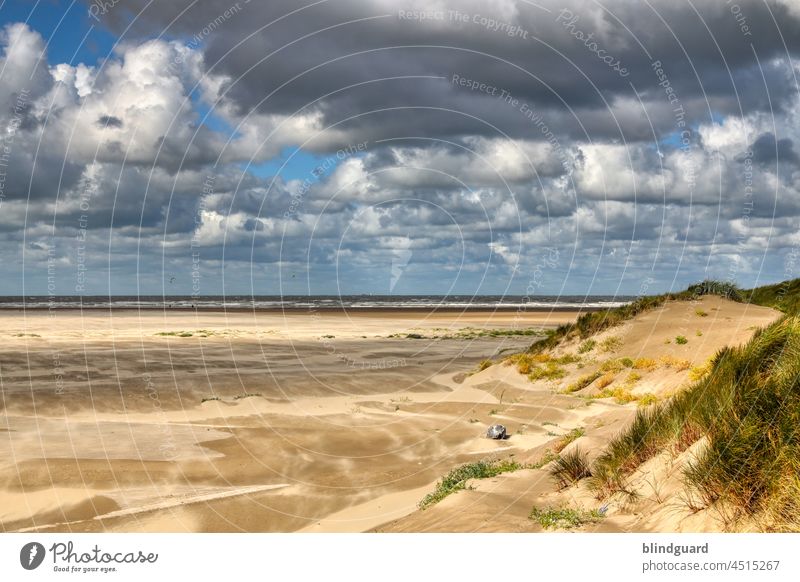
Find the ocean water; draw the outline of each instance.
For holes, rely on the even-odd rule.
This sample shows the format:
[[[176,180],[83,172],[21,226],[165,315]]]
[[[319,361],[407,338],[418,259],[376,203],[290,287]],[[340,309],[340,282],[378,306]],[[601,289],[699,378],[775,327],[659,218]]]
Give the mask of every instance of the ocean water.
[[[505,295],[478,295],[474,296],[460,295],[439,296],[431,295],[396,296],[361,295],[339,296],[269,296],[229,295],[225,296],[46,296],[0,296],[0,309],[93,309],[97,308],[132,309],[216,309],[247,310],[251,309],[294,310],[322,310],[329,309],[342,310],[419,309],[478,310],[494,309],[505,310],[598,309],[616,307],[632,301],[635,297],[625,296],[539,296],[529,297]]]

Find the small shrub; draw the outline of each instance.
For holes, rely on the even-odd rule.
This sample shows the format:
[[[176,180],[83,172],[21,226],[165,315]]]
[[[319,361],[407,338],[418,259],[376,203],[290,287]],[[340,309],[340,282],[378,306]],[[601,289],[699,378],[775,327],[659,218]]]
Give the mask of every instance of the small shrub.
[[[210,401],[221,401],[221,398],[218,396],[211,396],[209,397],[204,397],[201,399],[201,403],[204,403]]]
[[[567,386],[567,387],[564,391],[564,393],[568,394],[576,392],[585,388],[593,382],[603,374],[599,371],[593,373],[584,375],[580,377],[577,381]]]
[[[700,330],[696,330],[695,334],[697,337],[701,337],[703,336],[703,332]]]
[[[691,381],[698,381],[705,377],[711,370],[713,366],[713,361],[708,361],[702,365],[691,367],[689,371],[689,377]]]
[[[578,427],[571,430],[567,433],[563,435],[561,439],[556,444],[554,448],[554,453],[559,453],[570,444],[579,438],[585,435],[585,428],[581,427]]]
[[[259,397],[263,396],[261,392],[258,392],[254,393],[246,393],[238,394],[234,396],[234,400],[238,400],[253,397]]]
[[[623,367],[630,368],[634,366],[634,360],[628,357],[624,357],[619,360]]]
[[[634,361],[633,366],[634,369],[641,370],[652,371],[658,367],[658,363],[655,359],[651,358],[641,357],[643,358],[638,358]]]
[[[601,376],[597,381],[597,386],[599,389],[603,389],[610,385],[615,379],[615,373],[609,372]]]
[[[489,478],[504,473],[518,470],[524,467],[520,464],[513,460],[492,461],[483,460],[473,463],[462,465],[452,470],[438,482],[434,491],[423,498],[419,503],[420,509],[424,509],[440,501],[449,495],[466,488],[467,480]]]
[[[528,378],[533,381],[542,379],[551,380],[563,378],[566,374],[565,370],[559,366],[556,362],[549,362],[543,366],[537,366],[533,367],[528,374]]]
[[[592,339],[587,339],[579,345],[577,350],[578,354],[583,354],[587,353],[591,351],[595,348],[597,344],[596,340]]]
[[[580,480],[591,476],[591,472],[586,454],[577,448],[571,452],[558,458],[549,470],[550,475],[555,481],[561,490],[571,485],[576,483]]]
[[[626,378],[625,383],[630,386],[634,384],[639,381],[642,377],[641,375],[636,372],[630,372]]]
[[[651,393],[646,393],[639,397],[637,402],[639,407],[643,407],[652,405],[658,403],[658,397]]]
[[[478,371],[482,371],[492,366],[493,365],[493,361],[488,359],[484,359],[486,360],[481,361],[478,366]]]
[[[605,362],[600,366],[600,370],[604,372],[612,372],[617,373],[621,371],[624,367],[621,361],[617,359],[610,359]]]
[[[698,308],[695,310],[695,314],[700,317],[707,317],[709,314],[707,312],[700,308]]]
[[[637,400],[637,397],[632,394],[628,388],[624,387],[616,387],[612,388],[608,388],[599,393],[595,398],[614,398],[618,404],[626,404]]]
[[[542,509],[536,507],[532,508],[529,518],[539,523],[542,528],[547,529],[569,529],[576,528],[588,523],[596,523],[605,516],[597,510],[585,511],[587,510],[569,508],[565,506],[559,507],[548,506]]]
[[[603,352],[613,352],[617,350],[622,347],[622,340],[617,336],[609,336],[600,343],[600,347]]]
[[[685,359],[680,359],[673,356],[668,355],[664,355],[658,360],[664,367],[677,369],[675,371],[682,371],[687,369],[692,365],[689,361]]]
[[[684,345],[688,343],[688,339],[684,336],[680,335],[675,337],[675,343],[680,345]]]

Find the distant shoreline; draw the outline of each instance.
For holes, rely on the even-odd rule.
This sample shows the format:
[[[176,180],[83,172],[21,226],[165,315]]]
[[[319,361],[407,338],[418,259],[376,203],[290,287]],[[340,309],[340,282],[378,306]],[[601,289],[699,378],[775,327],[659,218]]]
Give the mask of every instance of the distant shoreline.
[[[343,313],[352,314],[365,313],[418,314],[467,312],[471,313],[512,312],[529,313],[568,312],[581,313],[601,311],[615,307],[591,306],[582,307],[574,306],[539,306],[523,308],[516,306],[478,306],[406,307],[369,306],[365,307],[248,307],[236,306],[232,307],[150,306],[133,307],[129,306],[87,306],[83,307],[67,306],[62,307],[56,306],[52,308],[40,305],[22,307],[18,306],[0,306],[0,312],[36,312],[53,311],[61,313],[77,312],[167,312],[227,313],[281,313],[304,314],[323,313],[330,314]]]

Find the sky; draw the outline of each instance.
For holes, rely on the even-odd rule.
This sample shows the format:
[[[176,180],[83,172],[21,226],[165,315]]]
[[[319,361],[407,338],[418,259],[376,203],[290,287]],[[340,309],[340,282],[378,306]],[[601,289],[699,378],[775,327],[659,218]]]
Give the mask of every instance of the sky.
[[[0,1],[0,295],[207,295],[388,294],[635,295],[680,289],[708,277],[750,287],[800,276],[800,102],[798,98],[800,0],[558,0],[270,0],[95,0]]]

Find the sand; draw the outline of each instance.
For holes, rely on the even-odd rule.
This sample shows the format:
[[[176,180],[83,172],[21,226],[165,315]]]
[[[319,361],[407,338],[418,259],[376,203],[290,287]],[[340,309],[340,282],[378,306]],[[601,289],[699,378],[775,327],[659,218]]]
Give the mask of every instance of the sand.
[[[0,379],[2,386],[0,425],[0,524],[4,531],[264,531],[537,531],[528,516],[533,503],[562,498],[544,470],[523,470],[479,482],[423,512],[416,505],[446,471],[462,463],[493,457],[533,462],[563,434],[580,425],[587,433],[578,441],[595,453],[634,415],[637,404],[619,405],[611,399],[588,399],[586,394],[561,394],[563,387],[607,357],[673,355],[699,365],[723,345],[748,339],[755,329],[778,316],[772,310],[707,298],[700,303],[674,303],[606,333],[620,338],[616,353],[591,358],[557,382],[531,382],[501,359],[530,345],[534,336],[479,336],[477,330],[544,329],[574,319],[578,313],[399,312],[254,313],[123,311],[0,312]],[[604,531],[668,531],[676,517],[648,520],[616,510],[600,527]],[[688,370],[654,370],[643,378],[634,391],[664,394],[687,382]],[[482,438],[487,425],[505,423],[512,436],[503,442]],[[664,343],[679,333],[691,338],[687,346]],[[478,373],[478,363],[488,358],[498,363]],[[694,315],[699,304],[710,316]]]

